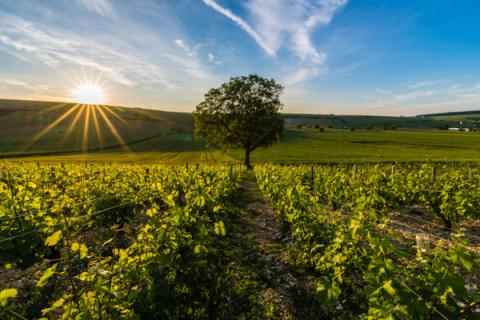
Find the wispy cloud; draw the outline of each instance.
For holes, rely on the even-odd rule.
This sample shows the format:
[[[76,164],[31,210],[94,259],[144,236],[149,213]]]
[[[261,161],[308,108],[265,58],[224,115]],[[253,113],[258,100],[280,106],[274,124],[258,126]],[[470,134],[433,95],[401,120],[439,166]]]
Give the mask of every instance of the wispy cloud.
[[[203,0],[204,3],[225,16],[234,22],[254,39],[257,43],[259,45],[265,50],[268,55],[274,56],[276,51],[269,47],[254,29],[243,19],[237,15],[230,10],[221,6],[213,0]]]
[[[319,67],[312,67],[308,68],[300,68],[295,71],[292,73],[290,73],[283,78],[283,82],[287,85],[296,85],[304,82],[309,79],[314,78],[318,76],[322,73],[322,69]]]
[[[175,42],[179,50],[158,41],[155,35],[145,30],[135,38],[144,37],[143,43],[148,44],[144,53],[139,51],[128,41],[113,41],[108,37],[97,36],[93,37],[37,23],[31,23],[19,17],[0,13],[0,42],[20,52],[24,52],[28,59],[41,63],[56,69],[60,67],[74,65],[90,69],[102,74],[103,77],[120,84],[131,87],[143,84],[158,84],[171,89],[176,87],[176,82],[186,79],[206,82],[206,80],[215,78],[201,65],[197,58],[198,45],[193,47],[188,46],[184,40],[178,39]],[[152,57],[148,55],[156,50],[161,51]]]
[[[435,80],[426,80],[409,82],[403,85],[405,87],[411,89],[416,89],[429,87],[436,86],[438,85],[447,83],[449,80],[450,79],[437,79]]]
[[[310,1],[302,0],[296,1],[280,0],[250,0],[245,5],[248,10],[250,23],[244,18],[221,6],[213,0],[203,0],[204,3],[235,22],[253,38],[265,51],[270,56],[275,56],[280,49],[284,47],[294,53],[301,63],[297,69],[285,76],[288,84],[296,84],[318,76],[325,69],[320,67],[326,63],[327,54],[317,49],[312,39],[312,34],[317,27],[329,25],[336,11],[346,4],[348,0],[322,0]]]
[[[112,6],[108,0],[75,0],[78,4],[91,11],[101,15],[103,16],[107,16],[112,14],[113,10]]]
[[[198,51],[201,46],[202,45],[198,44],[194,46],[193,47],[186,43],[186,41],[182,39],[176,39],[175,42],[175,44],[185,52],[188,56],[193,57],[197,57],[198,55]]]
[[[393,102],[397,102],[411,100],[420,98],[431,97],[435,95],[437,91],[433,90],[429,90],[425,91],[414,91],[401,94],[398,94],[391,97],[391,101]]]
[[[6,78],[0,77],[0,85],[14,86],[19,87],[26,87],[30,85],[27,82],[15,79],[10,78]]]
[[[312,40],[312,34],[315,29],[320,26],[325,26],[330,23],[336,11],[347,3],[347,0],[286,1],[270,0],[252,0],[246,4],[254,21],[254,25],[262,37],[275,52],[284,46],[292,50],[299,58],[303,60],[307,59],[316,64],[323,64],[326,58],[326,54],[318,50],[315,46]]]

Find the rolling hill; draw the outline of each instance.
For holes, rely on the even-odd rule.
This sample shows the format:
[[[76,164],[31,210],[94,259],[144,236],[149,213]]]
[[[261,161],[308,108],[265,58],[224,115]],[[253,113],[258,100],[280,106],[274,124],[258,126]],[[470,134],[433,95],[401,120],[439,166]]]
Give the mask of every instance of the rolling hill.
[[[286,123],[295,126],[301,126],[305,125],[308,126],[317,125],[321,127],[342,128],[353,128],[357,129],[378,128],[392,128],[399,129],[403,128],[410,129],[445,129],[454,124],[454,121],[450,121],[449,119],[439,119],[428,117],[404,117],[382,116],[352,115],[313,115],[291,114],[285,114]]]
[[[54,153],[89,152],[103,150],[155,151],[190,150],[198,150],[203,146],[192,138],[193,127],[193,119],[191,114],[112,106],[77,105],[72,103],[45,102],[14,100],[0,100],[0,154],[4,156],[49,154]]]
[[[474,110],[470,111],[451,112],[441,113],[427,114],[416,116],[423,119],[442,120],[440,121],[454,122],[455,126],[459,126],[459,122],[462,122],[462,126],[467,127],[471,127],[480,128],[480,110]]]
[[[43,102],[15,100],[0,100],[0,157],[21,157],[30,156],[30,160],[43,159],[47,160],[136,161],[192,162],[205,161],[237,161],[243,158],[242,150],[232,150],[227,153],[205,151],[203,144],[193,138],[194,121],[191,113],[171,112],[114,106],[82,106],[71,103]],[[441,119],[431,116],[401,117],[285,114],[286,129],[282,141],[274,147],[255,151],[252,155],[253,160],[261,162],[328,162],[377,161],[480,160],[480,147],[477,142],[479,136],[476,132],[467,134],[437,129],[457,125],[457,120]],[[328,128],[322,132],[314,127]]]

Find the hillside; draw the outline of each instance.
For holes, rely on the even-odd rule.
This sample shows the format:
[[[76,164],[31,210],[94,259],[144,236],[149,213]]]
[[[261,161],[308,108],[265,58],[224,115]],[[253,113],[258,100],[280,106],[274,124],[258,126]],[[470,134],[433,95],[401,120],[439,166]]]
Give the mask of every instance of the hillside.
[[[379,116],[353,115],[313,115],[291,114],[285,114],[286,124],[296,126],[301,125],[305,125],[309,126],[313,125],[317,125],[321,127],[344,128],[366,129],[369,128],[394,128],[398,129],[402,128],[415,129],[443,129],[447,128],[454,123],[448,119],[439,119],[427,117],[401,117]]]
[[[193,128],[192,114],[110,106],[96,106],[78,105],[71,103],[44,102],[13,100],[0,100],[0,154],[9,155],[55,153],[64,153],[84,151],[112,150],[147,151],[170,151],[178,149],[180,144],[182,150],[198,150],[202,146],[193,140],[192,134]]]
[[[473,127],[480,128],[480,110],[473,110],[471,111],[450,112],[444,113],[439,113],[420,115],[416,116],[425,119],[440,120],[442,121],[453,122],[458,126],[460,121],[464,127]]]
[[[0,100],[0,156],[7,157],[18,156],[55,155],[55,159],[66,159],[113,160],[119,158],[124,161],[153,159],[174,162],[212,161],[212,154],[204,151],[203,144],[193,139],[193,118],[190,113],[172,112],[113,106],[80,106],[70,103],[43,102],[12,100]],[[463,135],[437,129],[453,126],[458,122],[437,119],[414,117],[353,116],[285,114],[286,131],[282,142],[270,149],[255,151],[252,156],[255,161],[291,162],[304,161],[321,162],[418,160],[427,158],[440,160],[465,158],[477,160],[479,152],[476,142],[477,134]],[[224,154],[216,153],[214,159],[243,159],[243,151],[232,150],[226,158]],[[314,127],[318,125],[327,128],[323,133]],[[123,150],[133,153],[119,155]],[[343,128],[355,128],[354,133]]]

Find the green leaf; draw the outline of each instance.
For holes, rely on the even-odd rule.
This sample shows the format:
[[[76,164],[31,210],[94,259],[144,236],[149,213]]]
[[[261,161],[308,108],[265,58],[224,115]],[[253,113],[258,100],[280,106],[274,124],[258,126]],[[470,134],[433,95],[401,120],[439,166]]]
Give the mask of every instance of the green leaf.
[[[452,287],[448,287],[444,290],[443,294],[441,294],[439,298],[442,303],[443,304],[447,305],[448,303],[448,296],[454,294]]]
[[[88,253],[88,248],[84,245],[86,244],[81,244],[80,249],[80,258],[82,259],[86,257]]]
[[[157,213],[158,213],[157,209],[155,208],[149,208],[151,209],[147,209],[146,214],[147,216],[152,217]]]
[[[62,231],[60,230],[57,231],[48,237],[45,241],[45,245],[49,246],[53,246],[57,244],[60,240],[62,235]]]
[[[214,224],[215,233],[218,235],[220,235],[225,236],[226,234],[225,227],[223,221],[220,221]]]
[[[471,271],[473,267],[474,263],[474,259],[473,254],[466,249],[466,248],[459,246],[457,250],[457,257],[456,255],[457,260],[463,267],[469,271]]]
[[[74,242],[73,244],[72,242],[71,248],[73,252],[77,252],[80,248],[80,244],[78,242]]]
[[[165,201],[170,207],[174,207],[176,206],[175,199],[175,194],[173,193],[171,194],[169,194],[165,200]]]
[[[7,300],[10,298],[12,298],[16,297],[18,293],[17,289],[9,288],[11,289],[5,289],[1,291],[0,292],[0,305],[4,306],[7,304]]]
[[[51,307],[47,308],[41,310],[42,314],[45,315],[47,313],[60,307],[63,306],[65,299],[63,298],[59,298],[58,300],[53,303]]]
[[[54,264],[54,265],[47,269],[40,279],[39,280],[36,285],[36,287],[44,287],[50,277],[54,274],[58,264]]]
[[[383,284],[383,288],[390,296],[394,296],[396,294],[396,290],[393,288],[392,284],[392,280],[388,280]]]

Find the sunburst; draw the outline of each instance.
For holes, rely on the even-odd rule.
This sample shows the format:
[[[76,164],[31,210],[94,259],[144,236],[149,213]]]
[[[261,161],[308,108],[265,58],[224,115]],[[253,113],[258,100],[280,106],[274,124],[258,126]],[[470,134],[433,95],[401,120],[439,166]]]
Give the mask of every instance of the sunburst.
[[[111,107],[102,105],[105,101],[105,90],[98,80],[94,82],[83,81],[85,82],[76,85],[72,92],[72,100],[76,103],[71,107],[67,108],[67,110],[42,130],[25,146],[24,150],[29,149],[43,138],[56,127],[63,123],[70,121],[59,146],[63,146],[67,143],[75,128],[81,131],[81,144],[78,149],[84,152],[91,150],[89,143],[91,137],[90,130],[94,129],[96,139],[98,142],[97,148],[102,149],[106,146],[105,135],[101,130],[107,128],[111,135],[122,149],[129,152],[129,148],[116,125],[124,126],[127,129],[132,129],[131,125],[124,119]],[[53,111],[58,112],[59,109],[66,106],[66,104],[60,104],[45,111],[47,113]]]
[[[79,85],[73,90],[74,102],[82,104],[104,104],[105,100],[104,99],[104,91],[102,87],[97,84],[91,83],[84,83]]]

